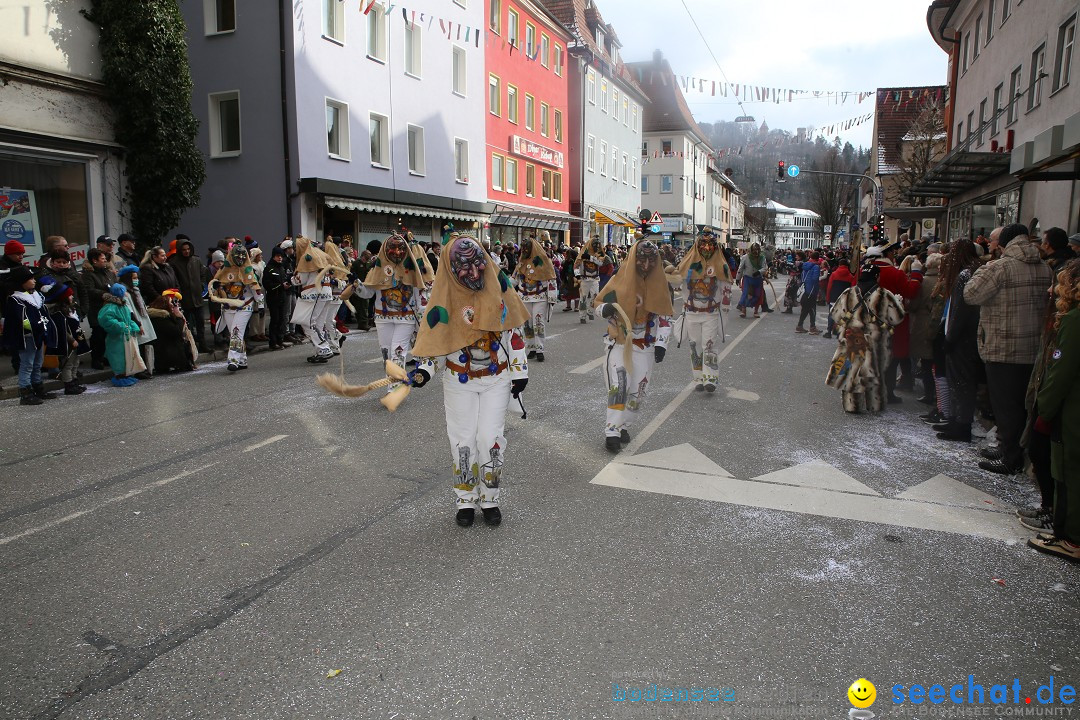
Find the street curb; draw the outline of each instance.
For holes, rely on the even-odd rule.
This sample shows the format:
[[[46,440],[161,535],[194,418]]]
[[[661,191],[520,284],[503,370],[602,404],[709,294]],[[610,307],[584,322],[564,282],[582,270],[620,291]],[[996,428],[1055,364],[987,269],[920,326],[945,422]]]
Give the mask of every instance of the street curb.
[[[20,398],[16,376],[5,376],[2,380],[5,384],[0,390],[0,401]],[[110,380],[114,374],[109,370],[92,370],[84,373],[80,382],[87,385]],[[199,354],[197,360],[199,364],[227,359],[228,349],[223,349]],[[45,380],[44,384],[46,391],[62,391],[64,387],[62,380]],[[248,355],[256,355],[269,351],[269,344],[261,343],[248,347]],[[307,343],[301,343],[298,345],[294,344],[293,348]]]

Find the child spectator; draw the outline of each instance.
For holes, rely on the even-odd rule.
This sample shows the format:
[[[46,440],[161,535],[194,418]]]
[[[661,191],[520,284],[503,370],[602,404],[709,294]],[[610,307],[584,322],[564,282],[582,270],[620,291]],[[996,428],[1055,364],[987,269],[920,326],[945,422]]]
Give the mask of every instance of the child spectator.
[[[5,301],[3,338],[4,346],[19,356],[18,379],[22,405],[40,405],[45,399],[54,399],[55,395],[45,391],[41,373],[46,345],[52,338],[54,332],[42,295],[35,290],[36,282],[29,267],[19,266],[11,268],[9,275],[9,286],[14,291]]]
[[[115,282],[104,296],[104,303],[97,318],[99,327],[105,332],[106,358],[114,374],[112,382],[115,387],[129,387],[137,383],[136,378],[127,376],[127,345],[129,340],[138,336],[141,330],[133,318],[124,299],[126,291],[123,285]]]
[[[48,349],[60,358],[60,378],[64,383],[64,395],[78,395],[85,391],[86,387],[78,382],[79,354],[90,351],[82,332],[74,288],[64,282],[62,278],[53,276],[43,276],[41,280],[41,289],[49,315],[54,327],[53,342],[48,344]]]
[[[188,327],[182,307],[182,295],[178,291],[170,289],[165,291],[148,306],[148,315],[156,335],[154,343],[155,372],[173,372],[195,370],[198,353],[195,341]]]

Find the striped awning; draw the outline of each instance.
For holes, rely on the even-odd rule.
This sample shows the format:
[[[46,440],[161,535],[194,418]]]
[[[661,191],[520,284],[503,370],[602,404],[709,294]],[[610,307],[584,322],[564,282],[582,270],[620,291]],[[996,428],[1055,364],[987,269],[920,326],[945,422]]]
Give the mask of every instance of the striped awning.
[[[325,196],[324,201],[328,207],[369,212],[429,217],[452,220],[483,223],[488,222],[488,216],[483,214],[412,205],[394,204],[330,196]]]

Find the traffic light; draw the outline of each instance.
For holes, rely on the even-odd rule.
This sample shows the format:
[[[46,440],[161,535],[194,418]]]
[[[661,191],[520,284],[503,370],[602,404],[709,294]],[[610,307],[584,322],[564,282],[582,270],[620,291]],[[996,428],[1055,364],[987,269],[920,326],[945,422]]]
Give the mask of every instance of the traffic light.
[[[777,173],[777,177],[778,181],[785,181],[786,163],[781,159],[778,163]]]
[[[870,233],[870,245],[876,245],[880,244],[885,240],[884,233],[885,214],[880,214],[871,220]]]

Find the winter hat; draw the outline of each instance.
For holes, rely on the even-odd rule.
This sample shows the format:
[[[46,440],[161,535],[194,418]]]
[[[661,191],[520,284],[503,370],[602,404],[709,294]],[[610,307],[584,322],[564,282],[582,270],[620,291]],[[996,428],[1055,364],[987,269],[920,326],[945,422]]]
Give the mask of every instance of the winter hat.
[[[139,272],[139,267],[135,265],[131,264],[120,269],[117,273],[118,278],[122,278],[129,274]]]
[[[1075,234],[1071,235],[1068,239],[1069,244],[1076,248],[1080,248],[1080,232]]]
[[[117,243],[122,243],[126,241],[136,242],[136,238],[132,235],[127,233],[122,233],[124,234],[119,235],[117,239]]]
[[[247,249],[250,250],[258,246],[258,242],[253,239],[249,234],[244,237],[244,244]]]
[[[220,250],[215,250],[211,256],[211,262],[224,262],[225,258],[224,253]]]
[[[26,254],[25,246],[20,242],[16,240],[9,240],[4,246],[4,255]]]
[[[288,249],[294,247],[294,243],[293,240],[284,240],[279,247],[283,250]]]
[[[178,290],[174,289],[166,289],[160,294],[164,297],[177,300],[177,301],[182,300],[182,294]]]
[[[19,265],[13,268],[12,268],[9,275],[11,287],[14,289],[21,290],[21,285],[34,276],[31,269],[24,265]]]
[[[280,246],[274,247],[271,251],[271,258],[279,257],[284,257],[284,250]]]
[[[47,303],[55,303],[65,299],[73,295],[72,287],[50,276],[46,276],[41,279],[41,285],[39,289]]]
[[[126,295],[126,290],[123,285],[118,283],[114,283],[109,289],[110,294],[118,298],[122,298]]]
[[[1022,224],[1014,223],[1005,227],[1000,234],[998,241],[1001,247],[1005,247],[1014,239],[1020,236],[1028,236],[1028,228]]]

